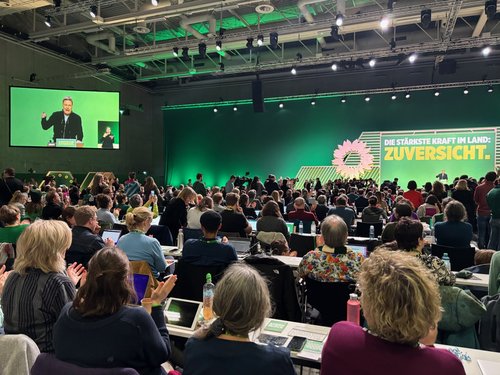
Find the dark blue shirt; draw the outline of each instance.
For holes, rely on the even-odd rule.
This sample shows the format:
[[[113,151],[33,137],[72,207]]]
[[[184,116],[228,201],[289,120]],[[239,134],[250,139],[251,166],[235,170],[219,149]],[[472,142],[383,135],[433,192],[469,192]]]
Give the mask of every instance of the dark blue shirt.
[[[458,247],[469,247],[472,239],[473,232],[471,224],[464,222],[451,222],[448,221],[436,223],[434,228],[435,232],[436,243],[443,246]]]
[[[269,345],[261,345],[251,342],[244,342],[230,341],[217,338],[213,338],[202,340],[194,338],[190,338],[187,343],[184,353],[185,359],[184,375],[227,374],[250,375],[289,375],[296,374],[292,363],[288,349]]]
[[[237,259],[237,253],[232,245],[223,243],[215,239],[210,240],[204,239],[190,239],[185,242],[183,247],[182,256],[183,260],[197,266],[209,266],[226,265],[238,260]]]

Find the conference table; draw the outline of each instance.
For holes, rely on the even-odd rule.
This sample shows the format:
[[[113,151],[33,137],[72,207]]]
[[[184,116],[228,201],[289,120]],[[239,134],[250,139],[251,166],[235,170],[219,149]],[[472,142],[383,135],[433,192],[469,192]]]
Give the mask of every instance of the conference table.
[[[321,364],[321,352],[331,327],[320,326],[308,324],[267,318],[261,329],[251,333],[249,338],[253,341],[258,341],[257,338],[262,334],[286,337],[286,341],[282,346],[286,346],[293,336],[308,337],[305,347],[299,352],[291,352],[292,361],[296,364],[314,368],[320,368]],[[467,375],[485,375],[500,374],[500,353],[459,347],[437,344],[436,347],[446,349],[457,356],[461,361]],[[185,338],[192,337],[193,331],[188,329],[169,325],[168,328],[170,335]],[[492,366],[493,371],[482,373],[479,363],[484,366],[487,365]]]

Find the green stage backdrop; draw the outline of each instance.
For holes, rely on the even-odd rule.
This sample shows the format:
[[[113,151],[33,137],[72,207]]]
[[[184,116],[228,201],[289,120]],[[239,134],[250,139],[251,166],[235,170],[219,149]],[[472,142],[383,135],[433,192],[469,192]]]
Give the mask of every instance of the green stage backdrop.
[[[331,166],[334,149],[346,139],[355,140],[364,131],[385,131],[464,128],[495,127],[500,125],[499,90],[487,94],[485,87],[469,88],[469,95],[464,95],[461,89],[442,90],[440,97],[435,97],[432,91],[413,92],[410,99],[405,99],[400,95],[397,100],[391,100],[389,95],[374,95],[367,104],[362,96],[348,97],[347,103],[341,103],[339,98],[317,99],[314,107],[309,100],[287,101],[283,109],[278,109],[278,103],[265,103],[265,113],[254,113],[251,105],[241,105],[235,113],[231,107],[219,107],[218,113],[213,113],[212,108],[196,108],[164,111],[166,165],[165,170],[166,182],[174,185],[186,183],[188,179],[194,180],[197,172],[204,173],[207,184],[224,184],[231,174],[243,174],[247,171],[264,179],[270,173],[283,176],[295,176],[301,166]],[[440,163],[436,170],[434,166],[428,175],[435,176],[441,169]],[[483,170],[470,174],[476,177],[483,175]],[[248,88],[248,97],[252,97],[250,82]]]
[[[98,143],[102,135],[98,126],[99,122],[111,126],[112,132],[115,136],[115,144],[119,144],[119,92],[107,92],[64,90],[42,89],[11,87],[10,102],[11,106],[10,121],[10,146],[46,147],[48,142],[53,136],[53,127],[43,131],[41,124],[41,113],[46,111],[48,118],[54,112],[62,110],[62,99],[67,96],[71,96],[73,100],[73,112],[79,115],[82,119],[83,137],[84,148],[98,148]]]
[[[476,131],[472,130],[465,132],[456,131],[452,132],[434,133],[424,132],[411,135],[381,134],[381,180],[391,180],[397,176],[402,183],[411,180],[415,180],[420,184],[435,180],[437,174],[444,168],[450,181],[455,177],[464,174],[479,176],[484,176],[488,171],[495,170],[495,141],[496,137],[495,130]]]

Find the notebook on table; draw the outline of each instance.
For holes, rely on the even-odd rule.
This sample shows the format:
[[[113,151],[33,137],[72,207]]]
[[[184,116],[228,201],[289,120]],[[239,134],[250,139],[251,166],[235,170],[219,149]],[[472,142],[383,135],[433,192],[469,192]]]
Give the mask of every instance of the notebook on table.
[[[202,308],[202,302],[173,298],[168,298],[164,313],[167,319],[166,327],[175,327],[192,330],[195,330]]]

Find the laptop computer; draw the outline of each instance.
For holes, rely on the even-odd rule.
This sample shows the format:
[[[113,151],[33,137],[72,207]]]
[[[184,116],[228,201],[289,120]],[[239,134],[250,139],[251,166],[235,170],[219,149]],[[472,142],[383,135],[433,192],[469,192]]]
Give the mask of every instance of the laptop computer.
[[[230,244],[235,248],[237,255],[241,255],[248,254],[250,251],[251,243],[250,239],[243,239],[245,238],[237,239],[233,238],[229,239],[229,244]]]
[[[252,227],[252,231],[257,231],[257,221],[255,220],[247,220],[251,227]]]
[[[177,327],[191,330],[195,330],[203,306],[202,302],[173,298],[168,298],[164,312],[167,322],[167,327]]]
[[[295,224],[292,222],[286,222],[286,223],[288,230],[289,233],[294,233],[295,231]]]
[[[354,244],[348,244],[348,247],[352,249],[354,252],[361,253],[365,259],[368,255],[367,245]]]
[[[120,230],[111,229],[107,229],[103,231],[101,236],[103,240],[105,240],[109,238],[113,240],[115,245],[116,245],[122,233],[122,231]]]

